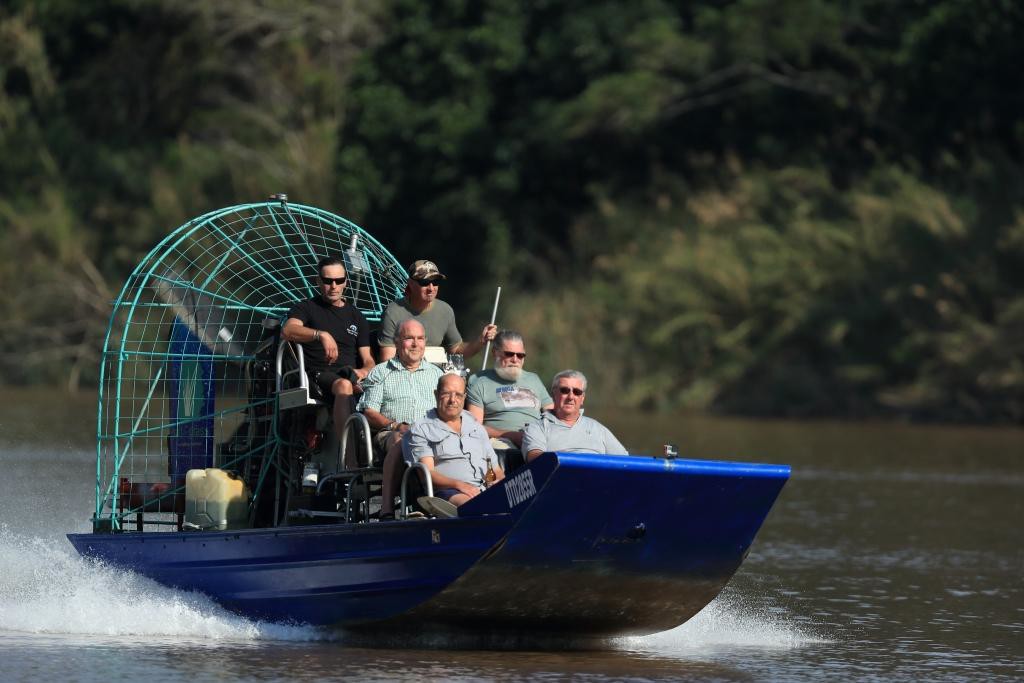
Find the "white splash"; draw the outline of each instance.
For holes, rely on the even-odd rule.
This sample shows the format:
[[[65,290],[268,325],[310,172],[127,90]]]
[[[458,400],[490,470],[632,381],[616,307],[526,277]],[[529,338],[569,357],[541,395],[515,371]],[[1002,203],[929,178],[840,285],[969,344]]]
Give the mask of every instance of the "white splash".
[[[119,570],[79,557],[67,541],[19,535],[0,524],[0,632],[96,636],[104,637],[117,636],[168,637],[206,641],[238,641],[267,640],[306,641],[326,639],[329,635],[308,626],[289,626],[251,621],[225,611],[205,596],[170,589],[130,572]]]
[[[617,641],[617,645],[625,649],[677,655],[719,648],[752,647],[766,649],[789,649],[813,643],[829,642],[819,635],[804,631],[794,625],[788,612],[780,609],[745,605],[743,599],[726,591],[693,618],[675,629],[643,637],[625,638]]]

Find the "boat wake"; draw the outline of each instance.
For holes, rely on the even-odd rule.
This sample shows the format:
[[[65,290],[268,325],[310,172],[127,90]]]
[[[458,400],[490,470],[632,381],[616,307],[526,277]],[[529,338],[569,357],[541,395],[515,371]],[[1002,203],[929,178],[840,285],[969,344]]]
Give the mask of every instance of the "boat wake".
[[[287,625],[252,621],[227,612],[203,595],[168,588],[133,573],[110,567],[79,557],[65,540],[20,534],[0,524],[0,633],[98,638],[124,637],[234,643],[241,641],[285,641],[289,642],[352,641],[352,634],[302,625]],[[645,637],[615,639],[610,648],[659,655],[685,655],[720,647],[790,648],[824,640],[803,632],[786,622],[784,617],[744,606],[742,598],[728,591],[686,624],[670,631]],[[423,648],[473,647],[472,643],[454,642],[443,639],[411,644]],[[520,643],[520,648],[532,649],[542,643]],[[477,647],[494,647],[496,643],[476,643]],[[561,644],[566,649],[575,649],[569,641]],[[408,639],[394,646],[410,647]],[[376,647],[389,647],[387,642],[375,642]]]
[[[169,589],[133,573],[112,568],[81,558],[65,540],[18,534],[5,525],[0,525],[0,632],[44,635],[155,638],[171,637],[179,640],[224,641],[307,641],[331,639],[331,634],[308,626],[292,626],[251,621],[227,612],[202,595]]]
[[[719,648],[749,647],[763,649],[790,649],[810,644],[828,642],[828,639],[792,624],[787,613],[774,609],[765,608],[762,604],[752,604],[736,591],[727,588],[719,597],[689,621],[674,629],[649,636],[619,639],[615,641],[616,647],[627,650],[666,655],[694,654]]]
[[[204,595],[167,588],[139,575],[81,558],[64,536],[66,531],[86,532],[88,523],[82,523],[82,511],[91,507],[88,491],[59,498],[41,515],[38,509],[38,480],[40,476],[71,492],[70,480],[80,480],[92,474],[91,452],[74,450],[57,451],[16,448],[3,450],[8,471],[0,487],[0,633],[35,638],[48,636],[61,639],[138,639],[145,642],[167,639],[207,643],[284,642],[330,641],[386,648],[553,649],[593,648],[594,643],[500,642],[483,639],[468,643],[443,637],[412,643],[407,637],[391,642],[378,636],[365,643],[356,634],[301,625],[291,626],[248,620],[225,610]],[[796,630],[788,620],[788,614],[764,609],[762,601],[744,601],[744,591],[729,588],[690,622],[668,632],[640,638],[623,638],[601,647],[664,656],[684,656],[716,647],[786,648],[820,640]]]

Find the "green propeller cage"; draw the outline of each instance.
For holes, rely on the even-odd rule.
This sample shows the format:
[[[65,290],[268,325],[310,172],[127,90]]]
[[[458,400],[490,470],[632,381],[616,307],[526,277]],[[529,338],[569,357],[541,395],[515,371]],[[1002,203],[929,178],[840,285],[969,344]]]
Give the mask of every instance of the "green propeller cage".
[[[115,302],[101,360],[97,426],[96,482],[94,527],[98,530],[120,531],[128,517],[160,526],[180,523],[181,479],[175,476],[175,457],[181,466],[201,460],[229,470],[255,456],[267,463],[276,453],[235,450],[224,454],[221,447],[254,412],[276,415],[275,395],[257,404],[250,400],[248,369],[267,333],[266,320],[282,321],[293,304],[316,294],[316,262],[325,255],[342,255],[350,277],[345,298],[375,324],[388,303],[400,296],[407,277],[399,262],[371,236],[349,220],[317,208],[290,203],[281,195],[268,202],[233,206],[205,214],[182,225],[157,245],[133,271]],[[274,452],[281,444],[272,437],[258,448]]]

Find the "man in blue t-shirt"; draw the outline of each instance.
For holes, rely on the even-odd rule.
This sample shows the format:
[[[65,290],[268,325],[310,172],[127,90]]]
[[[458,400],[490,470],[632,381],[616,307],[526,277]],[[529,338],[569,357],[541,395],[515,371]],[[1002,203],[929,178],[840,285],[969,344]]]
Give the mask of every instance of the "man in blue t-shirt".
[[[503,466],[510,470],[516,463],[515,452],[521,449],[524,428],[540,419],[543,411],[553,408],[553,400],[541,379],[534,373],[524,370],[526,354],[523,337],[517,332],[510,330],[501,330],[494,339],[494,368],[472,375],[467,390],[467,411],[483,425],[491,439],[492,446],[503,460]]]
[[[340,257],[325,257],[317,263],[319,295],[298,303],[290,310],[282,332],[283,339],[302,344],[307,374],[324,396],[333,399],[333,418],[335,431],[340,440],[351,409],[350,398],[361,391],[360,384],[375,364],[370,351],[368,323],[358,308],[347,302],[344,296],[347,278],[344,262]]]

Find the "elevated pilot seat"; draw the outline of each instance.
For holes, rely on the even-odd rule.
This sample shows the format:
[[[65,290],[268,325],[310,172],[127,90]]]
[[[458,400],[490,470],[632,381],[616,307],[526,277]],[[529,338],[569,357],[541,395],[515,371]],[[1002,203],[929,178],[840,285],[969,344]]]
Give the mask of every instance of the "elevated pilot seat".
[[[346,423],[340,442],[334,447],[321,449],[320,434],[333,445],[334,431],[330,426],[332,397],[323,395],[319,387],[311,381],[305,365],[303,345],[279,339],[275,357],[275,386],[281,423],[288,425],[285,430],[293,435],[291,442],[300,444],[300,450],[307,450],[298,455],[304,463],[314,460],[316,452],[334,452],[328,475],[319,478],[316,487],[316,497],[334,495],[341,505],[338,511],[329,511],[300,507],[289,514],[299,518],[333,517],[345,521],[359,521],[368,518],[370,499],[379,495],[381,476],[380,458],[374,454],[369,424],[361,413],[354,411],[355,396],[351,398],[353,410]],[[357,467],[347,468],[343,457],[354,435]]]

